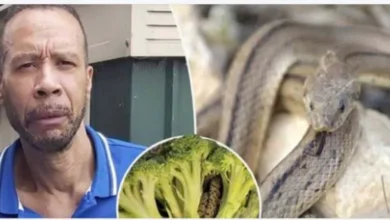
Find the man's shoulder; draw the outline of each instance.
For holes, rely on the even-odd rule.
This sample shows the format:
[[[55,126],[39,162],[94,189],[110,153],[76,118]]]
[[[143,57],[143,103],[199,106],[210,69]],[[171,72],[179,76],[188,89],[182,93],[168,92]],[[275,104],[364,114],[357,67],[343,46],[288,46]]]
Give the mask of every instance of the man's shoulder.
[[[117,174],[119,178],[123,178],[122,177],[132,163],[136,161],[139,156],[147,149],[147,147],[137,144],[120,140],[113,138],[107,138],[108,143],[115,166],[118,172]]]
[[[107,138],[108,144],[110,146],[110,150],[113,155],[119,159],[122,158],[131,158],[135,159],[135,157],[137,157],[143,152],[147,149],[147,147],[134,143],[121,140],[113,138]]]
[[[146,148],[145,146],[138,144],[121,140],[113,138],[107,138],[108,143],[110,146],[111,150],[118,151],[129,151],[138,153],[143,152]]]

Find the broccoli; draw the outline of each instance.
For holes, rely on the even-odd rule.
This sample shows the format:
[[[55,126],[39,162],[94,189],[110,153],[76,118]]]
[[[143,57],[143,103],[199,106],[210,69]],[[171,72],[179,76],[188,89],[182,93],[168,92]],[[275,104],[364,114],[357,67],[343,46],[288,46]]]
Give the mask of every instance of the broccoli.
[[[182,215],[194,218],[199,218],[198,211],[198,205],[199,205],[203,189],[203,183],[205,176],[202,172],[203,162],[214,148],[213,143],[199,139],[195,139],[190,136],[173,143],[169,152],[169,156],[167,159],[168,169],[164,172],[170,173],[172,177],[176,180],[177,191],[181,203],[185,204]]]
[[[249,195],[250,191],[256,188],[255,182],[244,164],[231,152],[224,148],[220,147],[221,148],[217,148],[204,164],[204,169],[209,173],[220,175],[222,178],[223,186],[223,190],[221,202],[218,213],[216,217],[219,218],[233,218],[245,202]]]
[[[122,187],[119,200],[120,208],[124,210],[120,214],[128,213],[127,216],[131,216],[135,218],[145,218],[149,217],[156,218],[160,218],[162,217],[159,211],[155,197],[155,192],[159,178],[159,173],[163,165],[153,160],[142,161],[142,159],[139,163],[135,163],[125,180]]]
[[[208,217],[231,218],[238,216],[243,218],[252,217],[259,214],[258,202],[259,200],[256,193],[249,197],[251,192],[256,192],[255,180],[251,176],[246,168],[236,156],[228,150],[219,146],[213,142],[202,138],[196,135],[189,135],[170,141],[159,146],[159,150],[145,153],[143,157],[136,162],[125,179],[121,190],[119,202],[119,217],[128,218],[199,218]]]
[[[234,217],[235,218],[258,218],[260,212],[259,207],[259,199],[257,193],[255,189],[252,189],[249,194],[248,197],[248,198],[241,207]]]

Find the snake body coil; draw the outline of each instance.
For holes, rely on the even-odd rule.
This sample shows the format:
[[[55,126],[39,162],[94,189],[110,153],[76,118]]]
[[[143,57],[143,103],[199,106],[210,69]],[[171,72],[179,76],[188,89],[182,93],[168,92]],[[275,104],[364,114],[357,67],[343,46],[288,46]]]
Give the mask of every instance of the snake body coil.
[[[250,37],[242,46],[235,57],[228,74],[225,86],[227,90],[224,94],[222,105],[222,115],[219,125],[219,131],[218,140],[231,147],[242,156],[252,170],[256,171],[261,151],[268,133],[269,124],[280,86],[288,69],[298,63],[317,63],[319,57],[329,49],[334,49],[341,45],[352,44],[363,46],[375,50],[390,53],[390,33],[376,29],[365,27],[348,27],[318,26],[283,20],[272,22],[261,28]],[[198,122],[202,122],[201,115]],[[208,117],[203,120],[210,120]],[[371,40],[375,38],[375,43]]]
[[[390,33],[372,28],[316,26],[283,20],[274,22],[261,28],[245,43],[237,54],[231,67],[225,87],[226,91],[220,104],[215,98],[215,104],[206,112],[198,116],[198,123],[214,121],[209,117],[217,115],[222,109],[222,117],[217,120],[219,124],[219,141],[231,146],[248,164],[255,173],[261,185],[261,194],[263,201],[263,217],[298,217],[311,207],[337,180],[343,172],[353,154],[357,133],[359,107],[355,108],[354,96],[348,96],[348,90],[355,89],[340,90],[346,99],[339,100],[350,106],[345,113],[338,113],[334,111],[336,105],[329,105],[327,109],[322,109],[324,105],[317,106],[316,110],[312,110],[308,100],[313,100],[319,103],[325,101],[320,97],[305,99],[306,107],[310,114],[308,115],[313,125],[295,149],[260,182],[257,170],[261,151],[267,136],[267,131],[279,91],[288,70],[297,63],[302,63],[318,64],[318,58],[328,50],[343,48],[337,51],[337,65],[330,62],[324,62],[320,65],[319,72],[328,72],[327,68],[340,68],[345,65],[353,69],[346,68],[356,79],[359,71],[381,68],[390,69]],[[352,76],[342,71],[331,70],[339,74],[316,74],[316,76],[327,76],[332,75],[333,78],[326,78],[328,83],[326,88],[330,89],[339,82],[343,80],[349,80]],[[320,117],[327,119],[327,123],[313,120]],[[337,95],[329,93],[327,98]],[[339,129],[329,130],[331,126]],[[308,77],[313,74],[303,76]]]
[[[359,105],[357,104],[360,87],[352,68],[345,63],[345,57],[340,58],[332,52],[325,55],[322,59],[327,65],[320,65],[317,72],[306,79],[304,90],[304,98],[309,120],[312,126],[298,145],[285,159],[274,168],[261,185],[261,193],[263,201],[263,217],[299,217],[313,205],[338,179],[343,173],[353,155],[360,131],[359,122]]]

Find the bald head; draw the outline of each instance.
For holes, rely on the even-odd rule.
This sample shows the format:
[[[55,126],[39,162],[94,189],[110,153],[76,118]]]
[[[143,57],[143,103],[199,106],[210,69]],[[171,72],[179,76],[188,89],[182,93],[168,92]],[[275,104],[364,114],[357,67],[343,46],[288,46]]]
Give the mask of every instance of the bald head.
[[[41,16],[33,16],[38,15],[44,12],[50,12],[52,16],[60,16],[69,17],[68,22],[74,22],[74,28],[78,29],[75,33],[79,32],[77,38],[82,41],[83,48],[83,52],[85,57],[85,63],[88,64],[88,44],[84,28],[82,23],[78,14],[73,7],[66,5],[11,5],[7,10],[6,16],[4,17],[3,22],[4,25],[0,32],[0,70],[3,70],[4,66],[4,62],[7,57],[10,46],[14,44],[14,39],[25,33],[17,30],[18,25],[24,22],[31,23],[31,30],[35,31],[43,23],[49,23],[51,19],[46,19],[49,17]],[[38,18],[38,22],[34,19],[35,20],[28,19],[32,16]],[[40,17],[42,21],[39,21]]]

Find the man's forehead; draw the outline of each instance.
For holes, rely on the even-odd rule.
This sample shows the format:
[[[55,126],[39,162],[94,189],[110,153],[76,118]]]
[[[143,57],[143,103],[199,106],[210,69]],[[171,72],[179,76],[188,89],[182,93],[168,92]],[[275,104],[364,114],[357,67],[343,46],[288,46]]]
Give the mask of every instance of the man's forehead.
[[[50,50],[59,52],[62,50],[70,50],[76,52],[83,49],[83,34],[81,29],[78,24],[77,20],[65,11],[61,10],[37,9],[26,9],[26,11],[22,11],[8,22],[4,35],[4,43],[7,53],[19,52],[19,53],[35,51]]]
[[[64,41],[70,37],[69,41],[82,40],[83,33],[76,19],[72,17],[69,13],[63,10],[59,9],[27,9],[21,12],[11,19],[7,25],[4,34],[4,39],[5,43],[13,44],[20,40],[24,42],[26,38],[38,38],[42,37],[53,38],[53,37],[60,38]]]
[[[17,50],[21,52],[26,51],[54,50],[58,51],[65,50],[73,50],[77,51],[82,49],[75,36],[67,35],[69,36],[55,34],[57,35],[46,34],[41,36],[38,35],[34,36],[28,36],[26,35],[19,37],[17,35],[8,39],[3,43],[7,46],[9,50]]]

